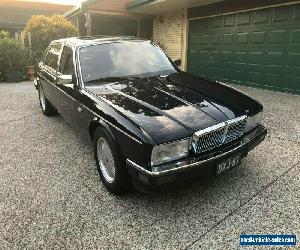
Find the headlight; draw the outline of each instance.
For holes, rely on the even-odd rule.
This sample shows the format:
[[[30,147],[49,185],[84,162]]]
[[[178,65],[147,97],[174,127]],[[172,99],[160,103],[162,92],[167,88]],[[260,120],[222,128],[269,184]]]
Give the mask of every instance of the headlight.
[[[259,113],[255,115],[250,117],[247,119],[246,132],[249,132],[250,131],[260,124],[262,120],[263,112],[259,112]]]
[[[185,139],[183,140],[174,142],[160,145],[154,146],[152,153],[151,160],[151,165],[153,166],[172,161],[188,156],[190,140],[189,139]]]

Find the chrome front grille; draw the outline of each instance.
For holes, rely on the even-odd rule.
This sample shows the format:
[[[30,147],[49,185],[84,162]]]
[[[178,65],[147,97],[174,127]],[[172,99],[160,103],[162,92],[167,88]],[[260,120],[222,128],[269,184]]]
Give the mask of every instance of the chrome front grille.
[[[196,132],[193,137],[193,147],[195,152],[198,153],[205,152],[220,146],[223,144],[233,141],[237,139],[243,135],[246,125],[247,120],[247,116],[243,116],[216,125],[200,131]]]
[[[246,121],[247,123],[246,117],[245,119],[239,120],[232,123],[228,125],[228,130],[226,135],[225,142],[226,143],[230,142],[240,137],[241,137],[244,132],[246,125]]]

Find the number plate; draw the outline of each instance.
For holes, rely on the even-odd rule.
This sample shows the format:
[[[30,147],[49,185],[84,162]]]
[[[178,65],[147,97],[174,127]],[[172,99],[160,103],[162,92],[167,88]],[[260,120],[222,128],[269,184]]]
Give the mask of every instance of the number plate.
[[[221,174],[225,172],[231,168],[235,167],[239,165],[240,165],[242,157],[241,154],[230,157],[224,161],[217,164],[216,172],[217,174]]]

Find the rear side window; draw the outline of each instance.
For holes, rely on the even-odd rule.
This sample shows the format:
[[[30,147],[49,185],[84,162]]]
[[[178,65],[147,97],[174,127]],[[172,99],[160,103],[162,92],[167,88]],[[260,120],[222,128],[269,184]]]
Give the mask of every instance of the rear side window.
[[[64,75],[71,75],[74,73],[73,56],[73,50],[69,47],[65,45],[63,49],[61,59],[59,68],[59,72]]]
[[[45,65],[46,65],[56,70],[58,69],[58,62],[61,50],[61,44],[59,43],[55,43],[51,45],[46,56],[45,61]]]

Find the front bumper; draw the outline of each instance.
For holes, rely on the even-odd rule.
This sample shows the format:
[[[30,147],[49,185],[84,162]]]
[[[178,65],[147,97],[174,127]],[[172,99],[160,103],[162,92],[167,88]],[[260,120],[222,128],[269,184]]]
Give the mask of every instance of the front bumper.
[[[35,89],[38,90],[38,81],[36,77],[33,82]]]
[[[132,178],[135,185],[150,186],[154,187],[171,182],[184,182],[189,179],[205,174],[215,174],[217,164],[227,158],[236,154],[241,154],[243,158],[247,156],[248,152],[252,150],[264,140],[267,133],[266,128],[260,125],[251,132],[245,135],[237,141],[220,147],[204,155],[193,157],[162,165],[160,172],[154,172],[150,171],[128,159],[126,162],[127,168]]]

